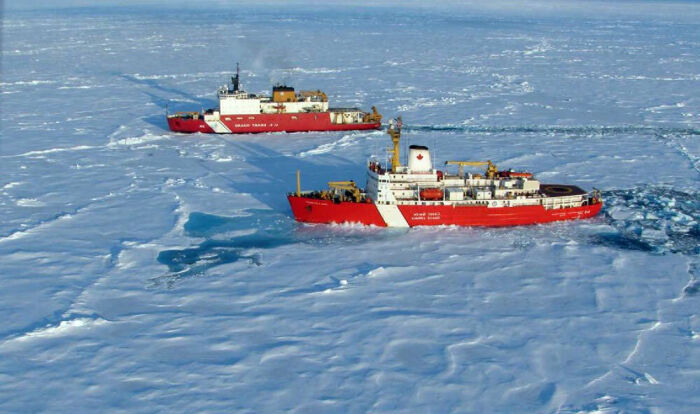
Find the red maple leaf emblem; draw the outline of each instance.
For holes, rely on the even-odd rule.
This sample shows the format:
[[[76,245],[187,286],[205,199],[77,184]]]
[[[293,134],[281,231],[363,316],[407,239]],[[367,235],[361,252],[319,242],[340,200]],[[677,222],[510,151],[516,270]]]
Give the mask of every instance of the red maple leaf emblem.
[[[418,160],[422,160],[423,158],[422,154],[418,154],[417,157]]]

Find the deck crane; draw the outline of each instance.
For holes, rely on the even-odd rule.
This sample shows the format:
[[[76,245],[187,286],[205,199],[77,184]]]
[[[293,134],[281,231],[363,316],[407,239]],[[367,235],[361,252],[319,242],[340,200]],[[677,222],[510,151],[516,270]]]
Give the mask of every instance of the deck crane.
[[[480,166],[485,165],[487,166],[486,173],[485,172],[487,178],[491,179],[495,178],[498,172],[497,167],[489,160],[487,161],[446,161],[444,165],[459,165],[459,176],[462,177],[464,176],[464,166]]]

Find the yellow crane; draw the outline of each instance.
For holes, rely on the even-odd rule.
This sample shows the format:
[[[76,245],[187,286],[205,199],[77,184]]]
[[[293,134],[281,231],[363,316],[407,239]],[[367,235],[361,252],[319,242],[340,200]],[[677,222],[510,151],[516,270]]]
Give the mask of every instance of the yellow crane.
[[[351,192],[353,201],[360,202],[361,197],[361,193],[360,189],[356,187],[355,181],[332,181],[328,183],[330,190],[336,194],[339,189],[342,193],[341,194],[341,199],[344,198],[345,192]]]
[[[492,179],[495,177],[498,171],[496,166],[490,160],[486,161],[446,161],[444,165],[459,165],[459,176],[464,176],[464,166],[479,166],[486,165],[487,167],[485,174],[487,178]]]
[[[366,113],[363,117],[363,122],[376,122],[381,123],[382,115],[380,114],[375,106],[371,107],[372,112],[370,113]]]

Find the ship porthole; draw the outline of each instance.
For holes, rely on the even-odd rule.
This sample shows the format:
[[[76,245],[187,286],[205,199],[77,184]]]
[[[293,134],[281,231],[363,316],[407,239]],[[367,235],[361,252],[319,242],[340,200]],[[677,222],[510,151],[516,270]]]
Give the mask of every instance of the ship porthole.
[[[312,207],[309,205],[308,205],[304,208],[309,212],[311,212],[312,211]]]

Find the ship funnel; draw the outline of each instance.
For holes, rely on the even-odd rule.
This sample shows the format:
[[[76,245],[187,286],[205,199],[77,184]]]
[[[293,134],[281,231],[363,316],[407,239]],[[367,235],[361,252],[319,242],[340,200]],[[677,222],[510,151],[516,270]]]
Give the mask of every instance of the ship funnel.
[[[408,167],[411,172],[430,172],[432,168],[432,165],[430,153],[428,147],[416,145],[412,145],[409,147],[408,162]]]

